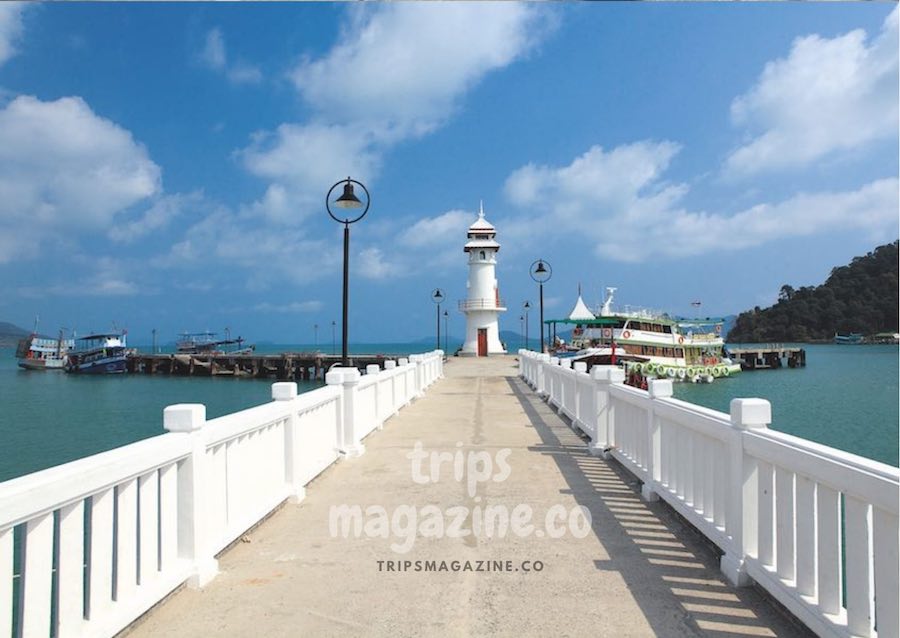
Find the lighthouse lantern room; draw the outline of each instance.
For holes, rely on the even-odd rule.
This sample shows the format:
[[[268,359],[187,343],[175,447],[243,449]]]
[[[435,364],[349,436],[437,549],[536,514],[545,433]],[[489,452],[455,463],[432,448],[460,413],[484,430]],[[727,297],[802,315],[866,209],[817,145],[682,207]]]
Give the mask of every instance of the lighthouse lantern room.
[[[499,338],[498,318],[500,313],[506,311],[500,298],[498,284],[495,273],[496,255],[500,247],[495,238],[496,231],[493,225],[485,219],[483,209],[481,205],[478,219],[469,227],[464,251],[468,256],[469,274],[467,284],[467,298],[459,302],[459,308],[466,316],[466,338],[459,355],[468,356],[486,356],[492,354],[505,354],[506,352]]]

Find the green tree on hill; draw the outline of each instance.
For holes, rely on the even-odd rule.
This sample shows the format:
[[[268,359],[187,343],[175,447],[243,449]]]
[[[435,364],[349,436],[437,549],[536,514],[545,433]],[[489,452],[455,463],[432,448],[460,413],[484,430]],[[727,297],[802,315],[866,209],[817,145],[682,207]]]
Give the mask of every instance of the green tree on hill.
[[[819,286],[804,286],[797,289],[788,284],[781,286],[777,303],[766,309],[755,308],[740,314],[728,336],[730,342],[802,341],[829,340],[837,333],[845,334],[853,332],[869,335],[881,332],[896,332],[900,323],[898,315],[898,269],[900,240],[877,248],[864,256],[854,257],[850,264],[834,268],[825,283]]]

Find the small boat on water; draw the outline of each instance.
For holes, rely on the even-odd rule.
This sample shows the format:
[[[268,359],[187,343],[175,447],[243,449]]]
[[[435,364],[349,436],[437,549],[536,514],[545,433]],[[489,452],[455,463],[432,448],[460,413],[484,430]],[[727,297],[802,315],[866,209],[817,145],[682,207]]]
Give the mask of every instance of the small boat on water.
[[[74,349],[70,350],[65,365],[65,371],[70,373],[87,374],[117,374],[126,372],[126,332],[117,333],[99,333],[76,338]]]
[[[236,355],[252,353],[256,349],[254,345],[244,346],[245,340],[240,336],[235,339],[231,339],[226,329],[226,339],[216,339],[217,333],[208,332],[194,333],[181,333],[176,344],[176,355],[222,355],[231,354]]]
[[[35,332],[25,339],[20,340],[17,347],[16,355],[19,367],[29,370],[63,370],[69,351],[75,347],[74,339],[64,339],[63,331],[61,330],[57,339],[52,339],[39,337]]]
[[[864,343],[864,338],[862,334],[858,333],[851,333],[847,335],[841,335],[836,333],[834,337],[834,343],[840,345],[859,345]]]

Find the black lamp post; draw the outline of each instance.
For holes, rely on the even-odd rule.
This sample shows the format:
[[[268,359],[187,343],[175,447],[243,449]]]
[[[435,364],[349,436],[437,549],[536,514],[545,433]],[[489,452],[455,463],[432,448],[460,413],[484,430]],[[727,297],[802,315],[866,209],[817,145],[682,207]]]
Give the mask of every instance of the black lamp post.
[[[332,331],[332,355],[336,354],[336,321],[333,320],[331,323]]]
[[[543,284],[551,278],[552,274],[552,269],[549,263],[541,259],[539,259],[532,264],[530,272],[532,279],[539,284],[540,327],[541,331],[541,340],[540,344],[542,354],[544,351],[544,319],[543,296]]]
[[[342,352],[342,366],[348,366],[348,299],[349,277],[349,252],[350,224],[360,221],[368,212],[370,204],[369,192],[362,183],[349,177],[346,179],[335,183],[329,190],[326,196],[326,208],[329,216],[337,222],[344,224],[343,246],[344,250],[343,261],[343,299]],[[334,214],[331,209],[332,205],[343,210],[362,209],[361,213],[354,218],[346,217],[342,219]],[[365,204],[357,197],[354,191],[354,184],[360,186],[365,193],[366,199]],[[339,185],[343,185],[343,194],[331,203],[330,199],[331,194]]]
[[[524,314],[520,316],[520,333],[522,337],[524,343]]]
[[[444,293],[440,288],[436,288],[432,293],[432,299],[437,306],[436,322],[437,326],[436,350],[440,350],[440,305],[444,299]]]
[[[523,305],[524,310],[525,322],[525,328],[524,332],[525,336],[525,348],[527,349],[530,347],[529,342],[529,327],[528,314],[530,307],[530,302],[526,300]]]
[[[448,327],[449,312],[446,309],[443,314],[444,318],[444,338],[445,344],[444,353],[448,352],[448,334],[449,336]]]

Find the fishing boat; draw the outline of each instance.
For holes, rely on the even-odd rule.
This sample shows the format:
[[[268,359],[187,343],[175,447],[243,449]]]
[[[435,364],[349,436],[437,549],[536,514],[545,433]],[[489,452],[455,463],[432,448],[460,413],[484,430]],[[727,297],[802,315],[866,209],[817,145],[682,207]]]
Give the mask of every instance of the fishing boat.
[[[578,360],[589,357],[604,359],[615,365],[623,365],[629,375],[695,382],[710,382],[718,378],[728,377],[740,371],[740,365],[727,356],[722,331],[724,320],[712,318],[700,319],[675,319],[666,314],[645,309],[614,310],[612,305],[616,288],[607,288],[607,297],[599,310],[595,313],[589,311],[580,294],[572,313],[565,320],[549,320],[548,323],[574,324],[571,342],[567,345],[568,349],[579,349],[574,358]]]
[[[124,373],[126,369],[126,332],[117,333],[92,334],[75,339],[75,348],[69,351],[65,367],[65,372],[84,374],[111,374]]]
[[[185,332],[180,334],[176,344],[176,354],[183,355],[201,355],[248,354],[254,351],[255,345],[244,346],[245,340],[240,336],[235,339],[231,338],[226,329],[226,339],[217,339],[217,333],[210,332],[190,333]]]
[[[858,333],[851,333],[847,335],[841,335],[836,333],[834,337],[834,343],[840,345],[858,345],[863,344],[864,338],[862,334]]]
[[[74,339],[65,339],[61,329],[58,338],[52,339],[39,337],[35,331],[28,337],[19,341],[16,353],[19,367],[29,370],[63,370],[69,350],[75,347]]]

